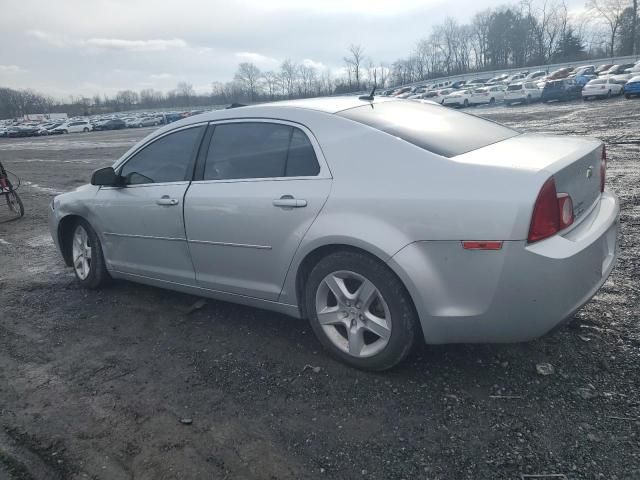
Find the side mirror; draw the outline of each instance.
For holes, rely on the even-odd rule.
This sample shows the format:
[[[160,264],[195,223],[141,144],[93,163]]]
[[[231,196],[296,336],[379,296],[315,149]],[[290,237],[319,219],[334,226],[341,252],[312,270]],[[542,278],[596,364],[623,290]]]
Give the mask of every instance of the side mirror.
[[[91,179],[91,184],[99,186],[122,186],[121,177],[117,175],[112,167],[106,167],[97,170],[93,172]]]

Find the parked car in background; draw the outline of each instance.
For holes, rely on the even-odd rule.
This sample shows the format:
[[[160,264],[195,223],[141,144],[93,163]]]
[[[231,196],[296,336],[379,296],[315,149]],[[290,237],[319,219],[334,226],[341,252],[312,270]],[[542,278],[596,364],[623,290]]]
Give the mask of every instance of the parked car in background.
[[[542,102],[559,101],[565,101],[573,99],[577,99],[581,97],[582,87],[576,83],[573,79],[565,78],[564,79],[552,80],[546,82],[542,91],[541,98]]]
[[[566,78],[572,73],[572,69],[570,68],[562,68],[553,72],[547,76],[547,80],[554,80]]]
[[[492,105],[503,100],[505,95],[503,86],[493,86],[487,86],[479,88],[473,90],[470,96],[469,101],[470,105],[490,104]]]
[[[405,93],[410,92],[412,87],[403,87],[396,89],[392,95],[392,96],[397,97]]]
[[[448,89],[434,90],[423,93],[418,97],[421,99],[430,100],[442,104],[447,95],[448,95],[455,91],[452,87]]]
[[[637,75],[640,74],[640,64],[637,64],[632,67],[628,68],[624,70],[624,73],[633,74]]]
[[[540,100],[542,91],[535,82],[521,82],[513,83],[507,86],[504,99],[505,105],[509,106],[515,103],[526,103],[528,104]]]
[[[618,74],[609,76],[602,78],[607,78],[611,80],[612,82],[617,83],[623,86],[634,76],[637,76],[639,73],[634,74],[630,73],[626,73],[622,74]]]
[[[590,81],[582,88],[582,96],[584,100],[599,98],[609,98],[614,95],[621,95],[624,86],[611,80],[611,78],[599,78]]]
[[[526,75],[522,73],[517,73],[509,76],[505,79],[503,83],[507,85],[513,82],[520,81],[526,77]]]
[[[494,85],[495,84],[499,84],[505,81],[510,75],[508,74],[501,74],[489,80],[487,83],[488,84]]]
[[[119,119],[110,119],[106,120],[96,123],[92,128],[97,131],[104,130],[116,130],[126,128],[126,124],[123,120]]]
[[[601,73],[601,75],[614,75],[626,73],[625,72],[626,69],[633,68],[635,64],[621,64],[617,65],[613,65],[610,69],[606,71]]]
[[[482,86],[487,83],[490,79],[486,78],[476,78],[466,83],[466,87],[473,88]]]
[[[603,64],[599,66],[595,69],[595,71],[596,75],[600,75],[601,73],[605,72],[610,69],[613,65],[614,64]]]
[[[535,71],[530,73],[526,76],[524,80],[527,81],[535,80],[539,80],[546,76],[548,74],[544,71]]]
[[[86,133],[92,130],[93,126],[89,122],[84,120],[80,121],[72,121],[74,120],[63,123],[53,129],[52,128],[52,133],[63,133],[61,134],[76,133],[82,132]]]
[[[468,107],[470,104],[470,100],[472,89],[462,89],[460,90],[455,90],[449,94],[445,96],[442,103],[443,105],[455,107]]]
[[[140,118],[134,119],[127,123],[127,127],[139,128],[142,127],[157,126],[161,125],[162,121],[161,117],[144,117]]]
[[[458,89],[462,88],[466,85],[467,81],[465,80],[460,80],[451,84],[450,87],[454,89]]]
[[[623,90],[625,98],[629,99],[635,96],[640,96],[640,76],[633,77],[624,85]]]
[[[48,211],[51,237],[82,288],[98,289],[111,277],[267,309],[307,320],[322,345],[336,358],[359,369],[386,370],[406,358],[417,341],[434,344],[526,341],[542,336],[568,319],[598,291],[612,272],[616,261],[619,201],[605,186],[606,160],[603,143],[597,139],[522,133],[481,118],[421,102],[383,98],[364,101],[352,96],[275,103],[217,111],[156,130],[109,167],[94,171],[90,185],[55,197]],[[125,316],[131,308],[122,302],[114,302],[115,314]],[[295,345],[290,332],[279,341]],[[84,295],[72,288],[64,295]]]

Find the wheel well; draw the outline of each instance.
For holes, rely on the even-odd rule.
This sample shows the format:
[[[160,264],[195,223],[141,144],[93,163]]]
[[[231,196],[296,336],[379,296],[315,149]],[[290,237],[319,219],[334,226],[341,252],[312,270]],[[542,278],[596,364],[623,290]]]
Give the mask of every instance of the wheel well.
[[[363,249],[349,245],[343,244],[332,244],[319,247],[308,254],[299,265],[296,277],[296,297],[302,318],[308,318],[304,297],[304,293],[307,280],[314,266],[323,258],[335,252],[349,251],[366,255],[386,265],[384,261],[377,256]],[[409,298],[411,299],[411,306],[418,317],[413,298],[402,281],[390,267],[389,269],[398,279],[405,289]],[[417,325],[420,335],[422,335],[422,327],[418,320]]]
[[[75,215],[68,215],[61,219],[58,226],[58,239],[63,258],[68,267],[72,265],[72,255],[70,245],[71,247],[70,239],[73,233],[73,228],[82,217]]]

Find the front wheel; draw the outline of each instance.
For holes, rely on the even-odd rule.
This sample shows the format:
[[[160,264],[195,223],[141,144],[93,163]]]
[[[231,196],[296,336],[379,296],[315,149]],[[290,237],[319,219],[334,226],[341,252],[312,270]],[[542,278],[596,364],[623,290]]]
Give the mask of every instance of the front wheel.
[[[465,98],[463,105],[466,109],[469,105],[469,101],[466,99]]]
[[[83,130],[84,133],[88,133],[89,131],[89,130],[86,126]]]
[[[82,287],[90,289],[95,289],[106,283],[110,278],[106,268],[101,245],[96,233],[87,222],[83,220],[79,220],[75,226],[71,238],[71,245],[72,265],[77,279]]]
[[[378,371],[389,369],[403,360],[410,351],[414,343],[418,320],[411,300],[402,283],[388,267],[376,259],[362,253],[343,251],[331,254],[324,258],[312,269],[305,286],[305,303],[312,329],[319,340],[330,353],[342,361],[357,368]]]
[[[629,94],[625,94],[625,98],[627,99],[631,99],[631,95]]]

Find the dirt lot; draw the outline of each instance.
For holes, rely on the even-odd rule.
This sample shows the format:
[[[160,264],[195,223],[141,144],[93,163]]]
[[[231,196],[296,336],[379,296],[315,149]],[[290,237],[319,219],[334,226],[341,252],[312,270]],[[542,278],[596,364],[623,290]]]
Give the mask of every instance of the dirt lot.
[[[102,132],[33,139],[0,139],[0,161],[23,178],[22,196],[28,209],[25,219],[0,225],[0,479],[219,479],[359,478],[368,479],[520,479],[522,474],[565,474],[567,479],[640,479],[640,258],[640,101],[613,100],[596,102],[475,109],[475,113],[529,131],[598,136],[609,144],[609,186],[617,192],[622,203],[620,255],[616,270],[599,294],[566,327],[535,342],[515,345],[461,345],[418,348],[403,366],[383,374],[364,373],[336,363],[324,353],[306,323],[260,310],[211,301],[202,309],[187,313],[198,298],[119,281],[101,292],[81,291],[52,245],[45,221],[51,196],[86,182],[92,170],[110,163],[149,130]],[[552,363],[556,373],[545,377],[535,372],[539,362]]]

